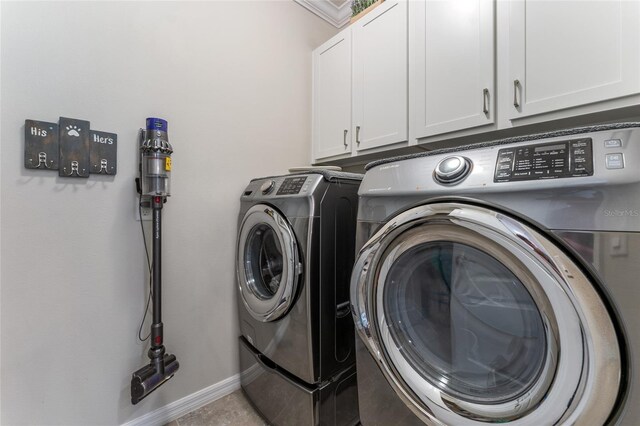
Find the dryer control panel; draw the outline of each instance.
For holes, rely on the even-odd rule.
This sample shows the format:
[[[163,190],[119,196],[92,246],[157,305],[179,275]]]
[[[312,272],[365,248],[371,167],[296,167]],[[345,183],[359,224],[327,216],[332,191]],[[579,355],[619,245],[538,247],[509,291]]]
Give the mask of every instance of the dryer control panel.
[[[241,200],[270,200],[294,198],[303,198],[311,196],[318,186],[320,182],[324,179],[322,175],[316,174],[310,174],[306,175],[294,175],[278,176],[262,178],[252,180],[243,193]]]
[[[298,194],[303,187],[304,184],[307,179],[307,176],[301,176],[299,177],[295,177],[285,178],[277,191],[276,195],[291,195]]]
[[[534,144],[501,149],[499,151],[495,169],[494,182],[504,182],[572,177],[593,176],[593,154],[591,137],[540,144]]]

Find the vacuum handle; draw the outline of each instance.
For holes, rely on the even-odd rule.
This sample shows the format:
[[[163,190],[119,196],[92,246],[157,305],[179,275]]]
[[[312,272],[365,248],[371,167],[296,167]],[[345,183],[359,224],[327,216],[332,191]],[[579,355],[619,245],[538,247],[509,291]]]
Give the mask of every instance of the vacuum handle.
[[[152,305],[153,316],[152,333],[154,333],[152,343],[153,347],[162,345],[162,336],[161,293],[161,214],[163,202],[163,198],[159,196],[154,196],[151,201],[152,209],[152,255],[153,261],[152,266],[153,307]]]

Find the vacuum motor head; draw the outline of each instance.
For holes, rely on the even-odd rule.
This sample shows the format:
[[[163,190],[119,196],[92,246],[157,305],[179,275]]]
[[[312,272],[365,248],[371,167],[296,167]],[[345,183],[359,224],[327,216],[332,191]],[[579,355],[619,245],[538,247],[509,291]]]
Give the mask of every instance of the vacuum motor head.
[[[142,131],[142,138],[140,146],[140,151],[142,167],[141,170],[141,193],[145,196],[160,196],[165,197],[170,196],[171,156],[173,152],[173,148],[169,142],[167,133],[168,127],[167,121],[159,118],[147,118],[146,123],[146,129]]]

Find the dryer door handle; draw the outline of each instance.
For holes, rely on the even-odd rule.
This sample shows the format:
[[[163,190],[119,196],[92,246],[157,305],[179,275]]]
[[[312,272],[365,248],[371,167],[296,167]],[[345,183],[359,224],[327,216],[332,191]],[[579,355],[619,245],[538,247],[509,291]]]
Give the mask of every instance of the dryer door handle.
[[[351,302],[348,301],[341,303],[336,306],[336,317],[338,318],[342,318],[350,314],[351,311],[350,307],[350,303]]]

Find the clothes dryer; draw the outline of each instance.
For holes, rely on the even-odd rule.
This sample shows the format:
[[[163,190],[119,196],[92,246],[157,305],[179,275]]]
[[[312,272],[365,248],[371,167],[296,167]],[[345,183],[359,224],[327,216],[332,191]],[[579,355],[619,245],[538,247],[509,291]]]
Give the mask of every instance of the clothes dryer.
[[[358,255],[351,278],[352,309],[358,335],[357,358],[360,413],[362,425],[485,425],[489,423],[516,425],[640,425],[640,372],[640,284],[640,123],[620,123],[522,137],[380,161],[368,165],[360,190],[357,238]]]
[[[254,179],[241,196],[237,250],[238,308],[241,334],[240,338],[241,384],[248,397],[269,423],[277,425],[302,425],[307,424],[350,425],[358,422],[354,343],[355,338],[349,300],[349,279],[355,255],[355,230],[357,210],[357,192],[362,176],[350,173],[320,171],[309,173]]]

